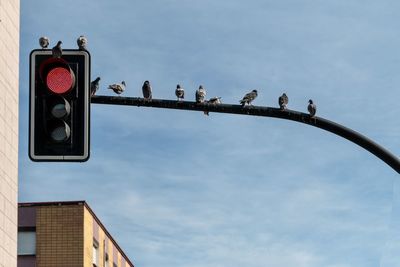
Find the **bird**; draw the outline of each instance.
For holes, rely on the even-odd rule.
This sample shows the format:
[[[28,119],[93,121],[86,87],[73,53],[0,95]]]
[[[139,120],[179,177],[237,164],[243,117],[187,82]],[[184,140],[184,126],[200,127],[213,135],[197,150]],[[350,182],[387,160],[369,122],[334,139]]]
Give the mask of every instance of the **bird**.
[[[100,77],[98,77],[93,81],[91,82],[90,87],[91,96],[94,96],[97,91],[98,91],[99,87],[99,85]]]
[[[280,96],[278,100],[279,104],[281,110],[285,110],[287,107],[287,105],[289,100],[285,92],[284,94],[283,92],[282,96]]]
[[[178,101],[183,100],[184,98],[184,88],[180,86],[182,85],[178,84],[177,84],[176,88],[175,93],[178,99]]]
[[[42,49],[46,49],[47,48],[49,44],[49,40],[48,37],[44,36],[39,38],[39,43]]]
[[[147,80],[146,80],[143,85],[142,88],[143,96],[145,100],[152,100],[152,88],[149,81]]]
[[[196,102],[198,103],[203,103],[206,95],[206,90],[202,87],[204,86],[200,85],[198,91],[197,89],[195,94]]]
[[[210,98],[207,102],[211,104],[219,104],[223,103],[221,101],[221,97],[214,97]]]
[[[58,41],[56,45],[56,47],[55,45],[52,49],[52,56],[55,58],[61,58],[62,54],[62,49],[61,47],[62,41]]]
[[[86,37],[82,35],[80,35],[77,40],[77,44],[79,48],[79,50],[83,50],[85,51],[87,50],[86,46],[87,46],[88,41]]]
[[[257,90],[252,90],[252,91],[246,94],[242,99],[242,100],[239,101],[242,106],[244,107],[246,104],[251,105],[251,103],[257,96],[258,95]]]
[[[316,113],[317,108],[315,104],[314,105],[313,100],[310,99],[308,102],[309,102],[308,109],[310,116],[310,117],[314,117]]]
[[[206,100],[207,103],[215,105],[223,103],[221,101],[221,97],[214,97],[210,98],[207,102]],[[209,115],[209,111],[204,111],[204,114],[208,116]]]
[[[109,89],[113,90],[116,94],[120,95],[121,93],[125,91],[126,85],[125,81],[122,81],[121,84],[113,84],[108,86],[108,90]]]

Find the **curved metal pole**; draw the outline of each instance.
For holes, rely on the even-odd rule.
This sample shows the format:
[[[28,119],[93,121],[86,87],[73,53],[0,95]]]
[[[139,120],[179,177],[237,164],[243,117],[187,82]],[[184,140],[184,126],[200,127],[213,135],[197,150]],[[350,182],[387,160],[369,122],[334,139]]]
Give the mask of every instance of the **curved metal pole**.
[[[323,129],[340,136],[360,146],[373,154],[379,158],[400,174],[400,162],[399,158],[381,146],[365,136],[353,130],[341,125],[323,118],[317,117],[310,117],[308,114],[291,110],[281,110],[277,108],[256,106],[248,106],[242,107],[241,105],[219,104],[198,103],[189,101],[181,101],[154,99],[147,101],[142,98],[133,97],[92,96],[91,103],[102,104],[139,106],[162,108],[200,111],[204,111],[246,115],[271,117],[295,121]]]

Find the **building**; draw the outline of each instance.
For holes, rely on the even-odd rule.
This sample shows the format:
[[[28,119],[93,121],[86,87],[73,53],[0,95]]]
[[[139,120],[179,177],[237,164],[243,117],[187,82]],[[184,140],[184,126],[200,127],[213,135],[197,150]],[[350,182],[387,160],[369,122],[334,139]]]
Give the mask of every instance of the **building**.
[[[17,265],[17,214],[18,158],[18,123],[19,73],[19,54],[20,0],[0,0],[0,102],[0,267],[13,267]]]
[[[18,267],[132,267],[134,266],[85,201],[73,201],[69,202],[18,203]]]

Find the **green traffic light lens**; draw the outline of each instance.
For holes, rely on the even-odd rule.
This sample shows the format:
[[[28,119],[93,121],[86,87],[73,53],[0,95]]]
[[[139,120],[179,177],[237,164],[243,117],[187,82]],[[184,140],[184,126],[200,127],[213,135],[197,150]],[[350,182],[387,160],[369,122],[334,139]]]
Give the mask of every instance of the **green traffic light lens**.
[[[68,124],[61,120],[55,120],[50,123],[49,132],[49,134],[51,138],[54,142],[62,142],[66,141],[70,138],[71,132],[70,128]]]

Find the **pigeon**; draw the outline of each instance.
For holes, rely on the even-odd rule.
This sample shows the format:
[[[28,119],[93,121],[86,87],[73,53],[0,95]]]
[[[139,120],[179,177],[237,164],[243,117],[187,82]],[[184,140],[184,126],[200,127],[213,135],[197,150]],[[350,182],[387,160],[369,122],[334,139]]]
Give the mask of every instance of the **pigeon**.
[[[122,81],[121,84],[113,84],[108,86],[108,89],[110,89],[114,91],[115,93],[119,95],[120,94],[123,92],[124,92],[126,85],[125,81]]]
[[[149,81],[147,80],[146,80],[143,85],[142,88],[143,96],[145,100],[151,100],[152,98],[152,88]]]
[[[87,49],[86,47],[88,42],[86,37],[82,35],[80,36],[79,36],[77,40],[77,44],[79,48],[79,50],[83,50],[86,51]]]
[[[204,86],[200,85],[198,90],[196,90],[195,96],[197,104],[198,103],[203,103],[204,101],[204,99],[206,95],[206,90],[202,87]]]
[[[90,87],[91,96],[94,96],[97,91],[98,91],[99,87],[99,85],[100,77],[98,77],[93,81],[91,82]]]
[[[46,49],[47,48],[49,44],[49,40],[48,37],[42,36],[44,37],[40,37],[39,39],[39,43],[42,49]]]
[[[246,104],[251,105],[251,102],[256,98],[258,94],[257,95],[257,90],[252,90],[252,91],[248,93],[244,96],[242,100],[239,101],[242,106],[245,106]]]
[[[308,108],[309,114],[310,112],[310,117],[314,117],[316,113],[316,108],[317,110],[316,106],[311,99],[307,102],[309,102]]]
[[[221,97],[214,97],[210,98],[207,102],[211,104],[219,104],[223,103],[221,101]]]
[[[287,106],[289,100],[286,94],[284,92],[281,97],[280,95],[278,102],[279,102],[280,109],[282,110],[286,110]]]
[[[56,47],[55,45],[52,49],[52,56],[55,58],[61,58],[62,54],[62,49],[61,47],[62,41],[58,41]]]
[[[210,98],[207,102],[206,100],[207,103],[215,105],[223,103],[221,101],[221,97],[214,97]],[[204,111],[204,114],[208,116],[209,115],[209,111]]]
[[[178,99],[178,101],[183,100],[184,98],[184,88],[179,85],[181,84],[177,84],[176,88],[175,93]]]

